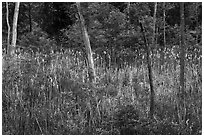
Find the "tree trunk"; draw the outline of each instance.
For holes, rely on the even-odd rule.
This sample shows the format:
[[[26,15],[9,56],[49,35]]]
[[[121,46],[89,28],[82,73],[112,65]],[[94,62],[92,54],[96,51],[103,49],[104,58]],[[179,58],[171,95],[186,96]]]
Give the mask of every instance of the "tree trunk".
[[[184,75],[185,59],[185,53],[184,38],[184,3],[182,3],[180,4],[181,8],[180,6],[181,21],[180,32],[181,30],[181,36],[180,51],[180,84],[181,98],[183,99],[185,94],[185,90],[184,92],[185,87],[184,86],[185,82]]]
[[[88,69],[89,67],[88,71],[90,83],[91,83],[94,88],[95,78],[95,72],[94,63],[92,55],[92,52],[91,48],[88,34],[85,26],[85,22],[83,17],[81,13],[81,10],[80,3],[77,2],[76,4],[77,6],[80,22],[81,26],[81,30],[83,35],[83,39],[85,44],[86,51],[88,58]],[[93,109],[94,111],[94,106],[91,105],[92,100],[88,100],[88,102],[86,102],[87,108],[88,106],[87,117],[87,132],[90,133],[90,134],[94,132],[94,127],[93,129],[94,125],[93,126],[94,122],[93,116],[94,114]],[[94,92],[93,91],[93,96],[96,97],[96,93]],[[96,100],[98,99],[96,98],[95,98]]]
[[[153,24],[153,34],[152,43],[154,47],[155,45],[155,32],[156,28],[155,30],[156,26],[155,28],[156,24],[156,20],[157,6],[157,2],[155,2],[154,11]]]
[[[185,59],[185,55],[184,38],[184,3],[182,3],[184,2],[180,3],[180,21],[181,19],[180,27],[180,31],[181,35],[180,42],[180,84],[178,96],[178,101],[179,101],[177,105],[178,109],[179,123],[182,124],[186,124],[184,123],[185,121],[186,112],[185,101],[185,93],[184,88],[185,90],[184,83],[185,85],[184,73]]]
[[[150,86],[150,110],[149,117],[152,118],[153,118],[154,110],[154,95],[153,84],[152,75],[152,71],[150,57],[149,58],[150,54],[150,51],[145,34],[144,28],[143,27],[142,22],[140,22],[141,32],[142,30],[144,42],[145,44],[147,59],[148,70]]]
[[[158,47],[156,45],[156,38],[155,40],[156,36],[155,38],[156,30],[156,20],[157,6],[157,2],[155,2],[154,9],[153,23],[153,34],[152,43],[152,47],[155,47],[152,49],[158,49]],[[153,50],[152,53],[153,53],[153,57],[154,57],[154,53],[156,55],[157,54],[157,50]],[[155,63],[153,58],[152,61],[156,64],[158,64],[158,63],[156,60]],[[155,65],[156,67],[157,69],[157,65]],[[157,59],[157,56],[156,57]]]
[[[164,1],[163,5],[163,9],[164,7],[163,12],[163,45],[161,47],[160,56],[161,54],[160,59],[160,72],[162,72],[164,63],[164,51],[166,44],[166,35],[165,37],[166,33],[165,35],[166,27],[165,29],[166,22],[166,18],[165,20],[166,16],[165,3]]]
[[[10,30],[9,17],[9,13],[8,2],[6,2],[6,11],[7,9],[6,18],[8,30],[7,42],[6,53],[6,54],[9,53],[10,49],[9,51],[10,47]]]
[[[83,35],[83,39],[85,44],[86,51],[88,58],[88,63],[89,73],[88,71],[89,75],[89,78],[91,83],[95,83],[95,72],[94,63],[92,55],[92,50],[90,44],[89,37],[85,26],[85,22],[83,17],[81,13],[81,10],[80,3],[77,2],[76,4],[78,9],[79,19],[80,17],[81,30]]]
[[[14,15],[13,20],[12,36],[12,42],[10,52],[11,57],[13,54],[14,56],[15,51],[17,36],[17,25],[19,10],[20,2],[16,2],[15,5]]]

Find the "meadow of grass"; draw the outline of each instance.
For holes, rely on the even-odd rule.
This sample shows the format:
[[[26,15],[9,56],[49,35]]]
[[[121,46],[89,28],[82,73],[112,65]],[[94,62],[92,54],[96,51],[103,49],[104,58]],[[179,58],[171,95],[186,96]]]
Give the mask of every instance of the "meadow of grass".
[[[145,64],[126,66],[120,69],[106,68],[100,62],[100,65],[96,63],[96,82],[94,87],[88,80],[88,70],[82,58],[69,51],[64,53],[57,53],[44,56],[41,54],[32,55],[27,53],[20,54],[11,58],[3,55],[2,66],[2,134],[10,134],[14,135],[19,134],[25,134],[29,135],[42,134],[46,135],[49,134],[69,134],[73,135],[78,134],[85,135],[90,134],[103,135],[138,134],[151,134],[155,135],[166,134],[201,134],[202,124],[202,80],[200,64],[186,63],[186,92],[185,107],[181,113],[178,108],[179,78],[179,65],[174,66],[170,63],[164,64],[163,69],[159,69],[155,64],[153,67],[153,79],[155,94],[155,114],[153,120],[148,118],[149,108],[149,85],[147,68]]]

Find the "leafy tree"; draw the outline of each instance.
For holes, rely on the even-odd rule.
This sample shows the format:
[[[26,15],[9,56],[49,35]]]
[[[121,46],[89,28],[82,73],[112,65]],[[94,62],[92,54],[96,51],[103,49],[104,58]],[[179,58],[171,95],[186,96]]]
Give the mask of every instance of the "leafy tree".
[[[56,38],[57,41],[59,41],[58,36],[60,36],[60,30],[64,29],[73,24],[73,20],[71,18],[69,14],[70,14],[71,6],[74,3],[67,3],[57,2],[53,2],[47,3],[45,2],[40,8],[39,13],[40,17],[37,21],[40,26],[41,26],[42,30],[48,33],[50,37],[52,37]]]

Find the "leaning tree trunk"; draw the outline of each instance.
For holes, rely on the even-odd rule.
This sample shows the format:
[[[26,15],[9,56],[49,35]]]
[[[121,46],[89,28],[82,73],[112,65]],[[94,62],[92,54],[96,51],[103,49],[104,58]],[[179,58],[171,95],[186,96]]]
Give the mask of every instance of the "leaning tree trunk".
[[[154,110],[154,95],[153,84],[152,75],[152,71],[150,57],[150,51],[145,34],[145,31],[143,27],[142,22],[140,22],[140,25],[143,36],[145,46],[147,58],[148,71],[149,73],[148,72],[149,77],[150,87],[150,110],[149,117],[152,118],[153,118]]]
[[[85,26],[85,22],[83,17],[81,13],[81,10],[80,3],[76,3],[78,10],[78,12],[80,20],[81,26],[81,30],[83,35],[83,39],[85,44],[86,51],[88,58],[88,66],[89,70],[88,68],[89,72],[88,72],[89,74],[89,78],[91,83],[95,83],[95,72],[94,63],[92,55],[92,49],[91,49],[89,37]]]
[[[92,86],[94,87],[95,79],[95,72],[94,63],[92,55],[92,51],[91,48],[88,34],[85,26],[85,22],[83,17],[81,13],[81,10],[80,3],[77,2],[76,4],[77,6],[80,22],[81,26],[81,30],[83,35],[83,39],[85,44],[86,51],[88,58],[88,69],[89,79]],[[92,105],[89,104],[91,104],[90,100],[88,100],[87,105],[89,109],[89,111],[87,113],[87,120],[88,128],[88,132],[91,133],[93,132],[93,128],[94,120],[93,118],[94,114],[93,108],[94,109]],[[95,94],[97,93],[93,92],[93,96],[97,95]],[[97,98],[96,99],[97,101]]]
[[[19,10],[20,2],[16,2],[15,4],[15,8],[14,12],[13,21],[12,36],[12,43],[10,49],[10,55],[14,55],[15,51],[17,36],[17,25]]]
[[[7,10],[6,14],[6,18],[8,30],[7,41],[6,54],[9,53],[10,49],[9,51],[10,45],[10,30],[9,17],[9,13],[8,2],[6,2],[6,10]]]
[[[148,67],[148,71],[150,86],[150,111],[149,116],[152,120],[153,118],[154,110],[155,102],[154,104],[154,99],[155,95],[153,87],[152,69],[150,57],[150,49],[148,45],[147,40],[145,35],[145,31],[143,27],[142,23],[140,20],[140,25],[143,36],[144,42],[146,48],[147,62]],[[156,15],[157,3],[155,3],[154,14],[154,21],[153,36],[152,45],[155,46],[155,29],[156,19]]]

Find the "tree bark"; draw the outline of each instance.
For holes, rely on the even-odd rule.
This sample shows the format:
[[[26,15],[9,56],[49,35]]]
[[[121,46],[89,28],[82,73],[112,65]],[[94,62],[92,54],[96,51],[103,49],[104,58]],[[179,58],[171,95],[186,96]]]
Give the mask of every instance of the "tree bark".
[[[164,57],[165,53],[164,55],[164,50],[166,46],[166,32],[165,34],[166,29],[165,24],[166,26],[166,13],[165,6],[166,8],[165,3],[164,1],[163,6],[163,45],[161,45],[160,50],[160,72],[164,71],[163,70],[164,61]]]
[[[140,22],[140,25],[143,36],[144,41],[146,50],[147,60],[148,70],[149,74],[148,72],[149,77],[150,87],[150,111],[149,116],[152,120],[153,119],[154,109],[154,95],[155,97],[154,92],[153,85],[152,74],[152,70],[150,58],[150,51],[145,34],[145,31],[143,27],[142,22]]]
[[[185,104],[186,106],[185,101],[185,86],[184,88],[185,81],[184,74],[185,58],[185,54],[184,37],[184,26],[185,28],[184,23],[184,3],[182,3],[184,2],[180,3],[180,22],[181,20],[180,25],[180,84],[178,96],[178,105],[177,103],[178,110],[179,122],[180,124],[184,124],[185,123],[186,109]]]
[[[93,58],[92,53],[93,55],[92,50],[90,44],[90,42],[88,34],[85,26],[85,22],[83,17],[81,13],[81,10],[80,3],[77,2],[76,4],[78,9],[79,19],[80,17],[81,30],[83,35],[83,39],[85,44],[86,51],[88,58],[88,63],[89,73],[88,71],[89,75],[89,78],[91,83],[95,83],[95,70]]]
[[[184,88],[185,84],[184,86],[185,82],[184,73],[185,69],[184,71],[185,63],[185,52],[184,39],[185,41],[184,36],[184,26],[185,28],[184,23],[184,4],[183,1],[180,5],[180,12],[181,16],[180,14],[181,20],[181,27],[180,25],[181,36],[180,51],[180,85],[181,97],[183,100],[185,93],[185,86]]]
[[[153,36],[152,43],[154,47],[155,45],[155,32],[156,28],[155,30],[156,26],[156,19],[157,7],[157,3],[156,1],[154,7],[154,11],[153,24]]]
[[[6,18],[8,30],[7,43],[6,54],[9,53],[10,49],[9,51],[10,45],[10,30],[9,17],[9,13],[8,2],[6,2],[6,11],[7,9]]]
[[[95,71],[93,58],[92,54],[92,50],[90,44],[90,42],[86,27],[85,26],[85,22],[83,17],[81,13],[81,10],[80,3],[77,2],[76,4],[77,6],[80,22],[81,27],[81,31],[83,35],[83,39],[85,44],[86,51],[88,58],[88,66],[89,70],[88,68],[89,79],[92,86],[95,87],[94,84],[96,82],[95,79]],[[95,110],[94,106],[92,105],[91,104],[92,100],[89,100],[87,103],[87,107],[88,105],[89,110],[87,114],[87,122],[88,120],[87,125],[88,127],[87,132],[89,133],[93,133],[94,131],[94,127],[93,129],[94,125],[93,126],[94,122],[93,116],[94,114],[93,110]],[[96,97],[95,100],[97,100],[96,94],[96,92],[93,92],[93,96]]]
[[[16,2],[15,5],[14,15],[13,20],[12,36],[12,42],[10,52],[11,57],[13,54],[14,56],[15,51],[17,36],[17,25],[19,10],[20,2]]]
[[[159,48],[156,46],[156,38],[155,40],[156,36],[155,38],[156,30],[156,20],[157,6],[157,2],[155,2],[154,6],[154,10],[153,23],[153,34],[152,43],[152,47],[156,47],[154,49],[156,48],[157,49]],[[157,54],[157,50],[156,51],[154,50],[152,51],[153,55],[156,54]],[[158,62],[157,61],[153,63],[157,64],[156,65],[157,68],[158,64],[157,66]],[[152,61],[154,61],[153,58]],[[156,57],[157,59],[157,56]]]

